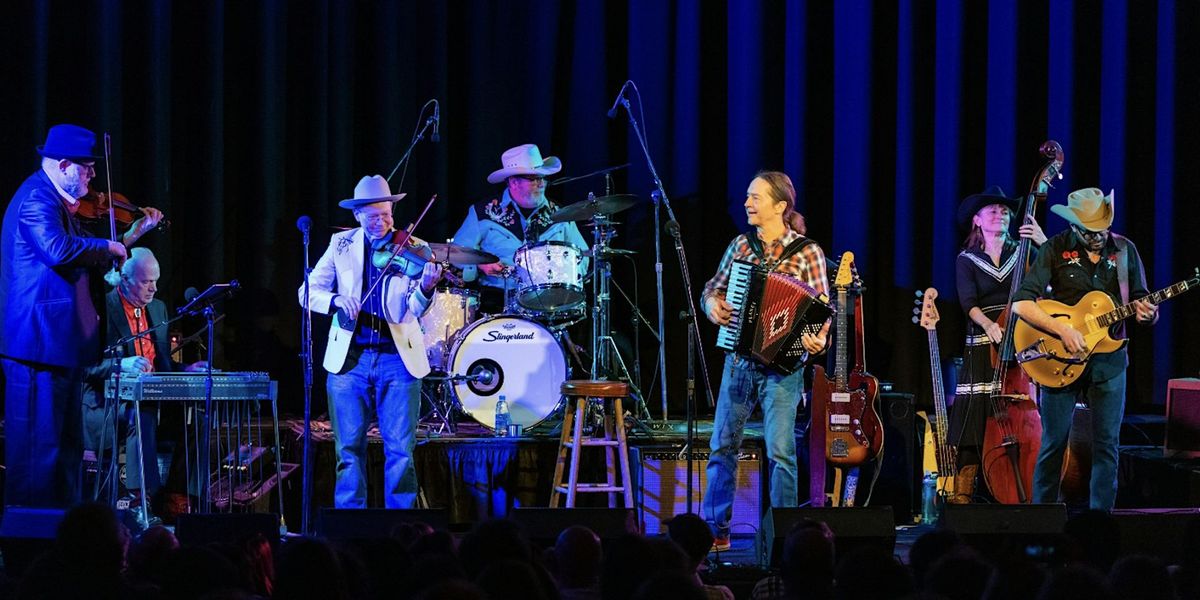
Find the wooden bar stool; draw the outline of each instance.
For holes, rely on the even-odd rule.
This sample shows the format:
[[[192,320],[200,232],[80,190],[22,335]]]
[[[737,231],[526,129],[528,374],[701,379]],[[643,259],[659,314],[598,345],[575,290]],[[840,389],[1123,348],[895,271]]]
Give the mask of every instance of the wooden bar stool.
[[[562,394],[568,399],[564,416],[550,506],[558,507],[560,496],[566,495],[566,508],[576,507],[576,493],[609,493],[609,508],[616,508],[616,493],[623,492],[625,508],[634,508],[632,483],[624,421],[622,400],[628,396],[628,384],[617,381],[593,380],[567,380],[561,386]],[[581,449],[590,446],[604,447],[606,457],[606,483],[582,483],[578,480]],[[603,405],[604,437],[597,437],[598,431],[590,437],[583,437],[583,425],[589,399],[598,399]],[[621,484],[617,484],[615,455],[619,457]],[[567,480],[563,481],[564,467],[569,462]]]

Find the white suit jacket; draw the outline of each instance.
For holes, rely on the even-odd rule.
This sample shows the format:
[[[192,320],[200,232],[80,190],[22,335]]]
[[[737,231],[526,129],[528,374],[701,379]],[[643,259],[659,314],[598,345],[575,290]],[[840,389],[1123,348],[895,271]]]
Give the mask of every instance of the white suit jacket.
[[[328,248],[318,261],[310,275],[309,308],[314,311],[329,314],[337,312],[332,303],[335,294],[361,299],[363,281],[365,232],[359,227],[332,235]],[[394,343],[407,369],[414,377],[419,378],[429,373],[430,367],[424,346],[423,336],[418,319],[428,309],[429,301],[420,289],[419,280],[397,275],[387,275],[380,285],[383,289],[383,318],[388,322]],[[336,315],[331,325],[323,366],[328,372],[335,373],[342,371],[353,334],[340,326]],[[298,291],[300,306],[304,306],[304,287],[302,283]]]

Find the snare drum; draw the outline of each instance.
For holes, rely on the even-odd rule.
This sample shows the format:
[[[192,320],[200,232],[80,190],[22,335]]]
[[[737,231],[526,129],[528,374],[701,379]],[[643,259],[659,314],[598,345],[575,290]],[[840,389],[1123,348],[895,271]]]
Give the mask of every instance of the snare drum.
[[[530,429],[550,416],[560,403],[561,387],[567,376],[567,361],[562,347],[550,330],[538,322],[514,316],[501,315],[477,321],[464,330],[455,344],[450,362],[454,383],[453,390],[463,411],[489,429],[493,427],[497,400],[503,394],[509,407],[510,422]]]
[[[431,298],[428,309],[419,321],[424,333],[424,340],[431,369],[438,371],[446,371],[449,353],[456,334],[475,320],[479,305],[479,292],[459,288],[439,287]]]
[[[517,301],[524,308],[542,313],[551,313],[579,308],[584,301],[583,284],[584,274],[581,268],[582,250],[562,241],[546,241],[521,247],[515,252],[514,261],[517,268],[518,288]]]

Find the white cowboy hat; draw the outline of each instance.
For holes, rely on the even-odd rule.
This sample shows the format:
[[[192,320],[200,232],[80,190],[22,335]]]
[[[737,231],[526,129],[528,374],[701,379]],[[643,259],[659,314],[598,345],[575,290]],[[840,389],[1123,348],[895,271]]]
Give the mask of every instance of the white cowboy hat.
[[[392,194],[388,182],[380,174],[372,176],[363,176],[355,187],[353,198],[340,201],[339,206],[343,208],[354,209],[367,205],[380,202],[396,202],[406,197],[406,193]]]
[[[1085,188],[1069,193],[1067,205],[1051,205],[1051,211],[1073,224],[1090,231],[1104,231],[1111,227],[1114,216],[1114,209],[1113,205],[1114,193],[1111,189],[1107,196],[1099,188]]]
[[[511,176],[518,175],[538,175],[542,176],[556,174],[562,169],[561,161],[556,157],[549,157],[543,158],[538,147],[533,144],[524,144],[504,151],[501,160],[504,167],[488,175],[487,182],[494,184],[501,183]]]

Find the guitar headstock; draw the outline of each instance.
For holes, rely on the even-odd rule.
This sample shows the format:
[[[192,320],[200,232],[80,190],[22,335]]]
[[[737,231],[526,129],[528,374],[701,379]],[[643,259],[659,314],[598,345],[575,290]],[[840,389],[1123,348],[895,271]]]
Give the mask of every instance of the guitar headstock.
[[[939,320],[940,316],[935,303],[938,293],[935,288],[930,287],[923,291],[917,291],[916,294],[919,299],[917,302],[921,307],[914,309],[913,322],[918,324],[921,327],[929,331],[934,331]]]
[[[856,278],[853,269],[854,253],[846,250],[843,254],[838,265],[834,285],[838,289],[843,290],[848,289],[853,283]]]

